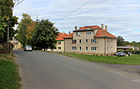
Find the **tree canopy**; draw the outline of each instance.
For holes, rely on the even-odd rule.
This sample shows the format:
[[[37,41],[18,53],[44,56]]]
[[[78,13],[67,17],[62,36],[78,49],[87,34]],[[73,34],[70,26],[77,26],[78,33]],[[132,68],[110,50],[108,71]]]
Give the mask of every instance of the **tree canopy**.
[[[40,20],[33,21],[29,15],[24,13],[23,16],[23,18],[22,18],[18,27],[18,32],[16,38],[20,41],[23,46],[30,45],[31,45],[40,49],[55,48],[56,40],[57,35],[58,37],[58,30],[54,25],[52,22],[47,19],[48,20],[44,20],[38,21]]]
[[[18,26],[18,29],[17,38],[23,46],[28,45],[26,44],[31,45],[31,38],[32,40],[31,34],[33,31],[34,27],[33,27],[35,22],[33,22],[33,19],[32,21],[31,16],[27,15],[29,14],[23,13],[22,17],[23,15],[23,17],[20,22]]]
[[[46,20],[37,21],[34,34],[33,36],[33,40],[34,46],[35,46],[40,49],[55,48],[56,40],[57,35],[58,37],[58,30],[55,26],[54,28],[54,24],[50,21],[48,19]]]
[[[15,16],[13,16],[13,9],[14,5],[13,0],[0,0],[0,43],[2,43],[6,42],[7,35],[7,31],[8,21],[9,23],[9,30],[10,28],[9,32],[10,34],[9,35],[11,39],[14,35],[15,33],[15,30],[12,28],[16,25],[15,24],[19,23],[17,21],[18,18]]]

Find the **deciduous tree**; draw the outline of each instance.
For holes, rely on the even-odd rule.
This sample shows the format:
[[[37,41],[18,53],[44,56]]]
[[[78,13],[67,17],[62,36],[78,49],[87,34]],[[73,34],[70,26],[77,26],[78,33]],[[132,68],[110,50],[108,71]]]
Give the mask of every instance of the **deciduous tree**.
[[[17,37],[16,37],[24,47],[26,45],[28,44],[32,44],[29,42],[29,39],[32,37],[30,37],[33,29],[31,25],[33,25],[34,27],[33,20],[30,18],[32,17],[27,14],[25,12],[22,16],[24,17],[21,19],[19,26],[18,24],[18,28],[17,31],[18,29]],[[31,27],[30,28],[30,26],[31,26]]]
[[[10,38],[12,38],[14,36],[15,32],[16,31],[12,28],[16,25],[15,24],[19,23],[17,21],[18,18],[15,16],[13,16],[13,10],[14,4],[13,0],[0,0],[0,21],[1,19],[0,24],[0,43],[6,42],[7,34],[7,28],[8,24],[10,29],[9,30],[10,35],[9,33]],[[5,24],[7,25],[2,25]],[[8,23],[9,21],[9,25]]]
[[[34,32],[33,40],[34,46],[35,46],[40,49],[55,48],[55,45],[53,44],[56,44],[56,38],[58,35],[58,30],[55,26],[54,28],[54,25],[51,21],[47,20],[40,20],[42,21],[37,21],[35,29],[35,34]]]

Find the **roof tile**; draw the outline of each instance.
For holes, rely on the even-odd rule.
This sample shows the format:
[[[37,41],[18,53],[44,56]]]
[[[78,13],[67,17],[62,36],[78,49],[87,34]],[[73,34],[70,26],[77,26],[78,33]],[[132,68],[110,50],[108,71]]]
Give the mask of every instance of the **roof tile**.
[[[116,37],[110,33],[105,30],[99,29],[96,34],[95,37],[103,37],[114,38],[118,38]]]
[[[59,33],[59,36],[55,39],[58,40],[64,40],[64,36],[65,37],[69,36],[65,33]]]

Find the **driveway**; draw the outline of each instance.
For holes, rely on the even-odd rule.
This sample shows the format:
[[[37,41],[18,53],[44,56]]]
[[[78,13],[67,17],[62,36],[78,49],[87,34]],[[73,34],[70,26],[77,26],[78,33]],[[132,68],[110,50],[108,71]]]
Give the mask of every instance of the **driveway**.
[[[16,53],[17,61],[18,61],[21,73],[23,86],[23,89],[140,89],[140,77],[136,75],[132,74],[132,75],[128,73],[117,70],[115,70],[107,66],[95,63],[93,63],[69,57],[55,54],[42,52],[36,51],[31,52],[17,51],[13,51]]]

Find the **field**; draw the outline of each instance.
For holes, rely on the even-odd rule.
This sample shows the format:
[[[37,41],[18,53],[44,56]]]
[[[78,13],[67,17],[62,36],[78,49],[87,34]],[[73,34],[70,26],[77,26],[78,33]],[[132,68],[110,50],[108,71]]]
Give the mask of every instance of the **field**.
[[[117,64],[121,64],[136,65],[140,65],[140,55],[134,55],[127,57],[123,57],[109,56],[102,56],[88,55],[75,54],[69,53],[57,53],[59,54],[68,56],[80,59],[89,61],[93,62],[102,63]]]
[[[14,57],[12,53],[10,54],[6,53],[8,54],[0,54],[0,89],[20,89],[20,83],[19,83],[21,79],[20,78],[18,72],[17,66],[15,62]]]

